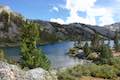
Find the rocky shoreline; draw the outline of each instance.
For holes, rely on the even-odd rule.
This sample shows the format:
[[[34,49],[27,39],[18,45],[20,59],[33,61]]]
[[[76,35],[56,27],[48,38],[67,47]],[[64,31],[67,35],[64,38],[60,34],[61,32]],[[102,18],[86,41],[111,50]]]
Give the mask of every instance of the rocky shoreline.
[[[58,75],[56,75],[60,72],[59,71],[61,72],[62,71],[68,70],[66,69],[71,68],[75,66],[75,65],[63,68],[57,69],[52,69],[48,71],[45,70],[39,67],[38,68],[30,69],[21,69],[19,65],[11,64],[8,63],[4,61],[0,61],[0,80],[58,80],[57,77],[58,79]],[[80,65],[91,64],[91,61],[85,60],[80,60],[80,63],[76,65]]]
[[[8,47],[17,47],[21,45],[18,43],[1,43],[0,46],[1,48]]]
[[[16,43],[0,43],[0,48],[9,47],[19,47],[20,45],[20,43],[18,42]],[[37,44],[43,46],[41,45],[51,44],[55,42],[46,42],[44,43],[39,43]],[[59,40],[59,42],[60,42],[60,41]]]

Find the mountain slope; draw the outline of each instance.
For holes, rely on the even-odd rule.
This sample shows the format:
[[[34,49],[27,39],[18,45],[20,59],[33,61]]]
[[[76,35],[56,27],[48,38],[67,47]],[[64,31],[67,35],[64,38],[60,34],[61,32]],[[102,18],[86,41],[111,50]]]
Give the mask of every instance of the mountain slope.
[[[112,24],[103,26],[110,30],[112,31],[116,31],[116,30],[120,32],[120,22]]]
[[[75,40],[73,41],[80,39],[86,40],[91,39],[91,36],[95,34],[96,33],[97,33],[105,37],[107,37],[113,39],[115,34],[114,33],[114,32],[109,30],[109,29],[103,27],[88,25],[80,23],[74,23],[66,25],[66,24],[63,25],[53,22],[39,20],[35,20],[25,19],[22,15],[11,10],[9,7],[5,6],[0,6],[0,45],[9,43],[13,43],[17,44],[18,43],[19,45],[21,31],[21,27],[24,23],[26,20],[29,21],[30,21],[40,24],[40,29],[39,27],[41,38],[40,36],[41,40],[40,42],[42,43],[43,41],[44,43],[47,42],[52,42],[60,40]]]
[[[50,33],[52,32],[57,34],[58,33],[62,35],[71,36],[69,35],[73,35],[76,36],[74,35],[82,36],[82,38],[88,39],[86,38],[91,38],[91,36],[95,34],[96,33],[97,33],[105,37],[107,37],[113,39],[115,34],[113,33],[115,32],[111,31],[108,29],[104,27],[96,26],[88,25],[80,23],[74,23],[66,25],[62,25],[57,23],[44,21],[38,20],[34,20],[32,21],[36,22],[41,25],[45,27],[43,28],[49,28],[47,29],[51,32]],[[59,36],[58,34],[57,36]]]
[[[5,42],[15,42],[19,41],[19,36],[20,32],[19,34],[21,25],[23,23],[23,19],[21,15],[17,13],[16,13],[11,10],[6,6],[0,6],[0,43]]]

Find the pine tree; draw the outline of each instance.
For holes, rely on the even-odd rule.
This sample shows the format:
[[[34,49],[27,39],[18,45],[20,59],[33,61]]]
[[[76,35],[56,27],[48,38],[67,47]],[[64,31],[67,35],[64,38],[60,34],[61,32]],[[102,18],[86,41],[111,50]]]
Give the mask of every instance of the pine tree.
[[[100,45],[100,37],[98,33],[97,33],[93,35],[91,42],[92,49],[96,50],[99,49]]]
[[[31,69],[33,68],[40,67],[41,67],[47,70],[50,68],[50,63],[48,59],[43,53],[41,50],[36,47],[37,44],[36,43],[39,37],[39,32],[38,25],[33,23],[30,23],[26,22],[22,27],[22,28],[21,32],[22,30],[21,41],[21,63],[22,67],[27,67]]]
[[[83,48],[83,50],[86,55],[86,58],[89,54],[93,53],[92,52],[87,42],[86,42]]]
[[[119,37],[117,30],[115,33],[114,42],[114,47],[116,52],[119,52],[120,50]]]
[[[108,63],[109,60],[113,57],[111,49],[106,45],[104,43],[102,46],[101,44],[100,54],[99,59],[100,57],[100,62],[103,63]]]

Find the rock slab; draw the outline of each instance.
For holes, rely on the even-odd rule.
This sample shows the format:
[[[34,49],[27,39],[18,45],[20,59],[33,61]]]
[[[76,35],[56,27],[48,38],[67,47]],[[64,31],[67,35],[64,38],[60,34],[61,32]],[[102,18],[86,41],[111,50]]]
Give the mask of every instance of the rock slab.
[[[54,71],[47,71],[41,68],[37,68],[26,71],[21,69],[21,68],[16,65],[9,64],[5,62],[0,61],[0,80],[57,80],[56,72]]]

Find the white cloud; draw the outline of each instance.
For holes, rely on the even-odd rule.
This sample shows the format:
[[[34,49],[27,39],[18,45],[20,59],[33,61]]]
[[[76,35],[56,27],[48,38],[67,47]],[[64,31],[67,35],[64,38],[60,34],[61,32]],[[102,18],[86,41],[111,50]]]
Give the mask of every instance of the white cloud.
[[[51,11],[55,11],[59,12],[59,11],[58,7],[54,6],[53,6],[51,10]]]
[[[99,25],[106,25],[114,23],[114,21],[112,17],[111,18],[111,14],[110,16],[108,15],[100,17],[101,24]]]
[[[102,25],[100,26],[105,25],[106,25],[114,23],[113,14],[113,12],[108,8],[93,8],[87,11],[87,16],[90,16],[91,18],[91,15],[94,20],[96,16],[100,16],[98,20],[100,23],[97,25]],[[96,22],[96,24],[97,24],[97,23]]]
[[[60,23],[67,23],[65,24],[69,23],[78,22],[88,24],[97,25],[95,24],[100,25],[105,25],[109,24],[114,23],[113,15],[113,11],[112,8],[104,7],[99,7],[95,4],[97,0],[66,0],[66,4],[64,8],[68,10],[69,10],[69,16],[65,19],[67,20],[63,20],[59,18],[55,19],[53,18],[49,21],[56,21]],[[82,18],[84,17],[78,15],[78,12],[86,12],[86,17]],[[96,20],[96,17],[99,16],[98,20],[100,23],[98,24]],[[120,1],[120,0],[117,0],[119,1]]]
[[[70,10],[74,9],[80,11],[85,11],[94,6],[94,5],[96,1],[97,0],[66,0],[66,8]]]

